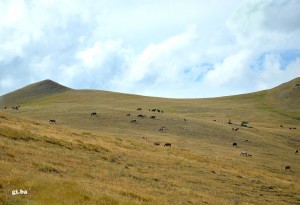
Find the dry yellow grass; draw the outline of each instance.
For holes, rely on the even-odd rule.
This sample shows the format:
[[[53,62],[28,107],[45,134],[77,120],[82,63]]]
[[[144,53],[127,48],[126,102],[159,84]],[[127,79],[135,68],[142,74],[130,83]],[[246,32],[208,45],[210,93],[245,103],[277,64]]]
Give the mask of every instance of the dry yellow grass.
[[[16,96],[1,101],[9,106],[21,104],[19,111],[9,109],[0,111],[0,203],[7,204],[300,204],[300,156],[294,153],[300,146],[299,106],[294,104],[290,107],[281,108],[286,103],[297,102],[299,89],[293,92],[288,102],[273,103],[272,99],[280,92],[287,92],[300,79],[296,79],[283,88],[245,95],[212,99],[172,99],[154,98],[97,91],[83,91],[69,90],[40,97],[40,92],[26,102],[18,102]],[[17,189],[29,190],[27,195],[12,195],[11,191]],[[248,121],[252,128],[238,126],[242,120]],[[240,157],[240,151],[248,151],[253,157]],[[148,112],[153,108],[163,109],[164,113]],[[292,171],[284,171],[284,165],[291,165]],[[162,147],[165,142],[172,142],[172,147]],[[148,115],[145,119],[136,118],[138,114]],[[57,124],[48,124],[49,119],[55,119]],[[165,126],[165,132],[157,131],[161,126]],[[148,119],[150,115],[156,115],[156,120]],[[137,119],[137,124],[129,123],[133,118]],[[97,112],[97,116],[90,116],[90,112]],[[155,146],[152,142],[160,142],[161,146]],[[237,143],[239,147],[232,147],[233,142]],[[143,111],[137,111],[136,107],[142,107]],[[233,124],[226,124],[230,118]],[[131,113],[132,117],[127,117],[126,113]],[[240,129],[232,132],[232,127]],[[22,90],[17,94],[23,96]]]

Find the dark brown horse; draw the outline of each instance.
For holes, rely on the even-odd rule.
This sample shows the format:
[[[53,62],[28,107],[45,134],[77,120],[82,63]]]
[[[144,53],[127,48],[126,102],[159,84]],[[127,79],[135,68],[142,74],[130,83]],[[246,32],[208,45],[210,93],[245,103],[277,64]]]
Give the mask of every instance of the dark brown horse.
[[[165,142],[164,147],[171,147],[171,143],[166,143]]]
[[[159,146],[161,144],[158,142],[154,142],[155,147],[156,146]]]
[[[234,142],[232,145],[233,146],[237,146],[237,143]]]
[[[285,171],[290,170],[291,172],[291,166],[288,165],[284,167],[284,169]]]
[[[155,119],[156,116],[150,116],[150,119]]]
[[[96,116],[98,114],[96,112],[92,112],[91,115],[92,116]]]

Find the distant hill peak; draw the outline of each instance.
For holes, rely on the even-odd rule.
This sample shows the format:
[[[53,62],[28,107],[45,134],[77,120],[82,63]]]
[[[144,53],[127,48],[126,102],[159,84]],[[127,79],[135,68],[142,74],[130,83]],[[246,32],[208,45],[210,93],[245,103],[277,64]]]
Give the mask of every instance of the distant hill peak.
[[[39,88],[46,89],[45,91],[57,90],[58,88],[58,90],[63,89],[71,89],[58,83],[48,79],[47,79],[36,83],[34,83],[28,86],[24,87],[25,89],[26,87],[33,88]]]
[[[7,94],[3,95],[3,99],[2,103],[9,104],[22,103],[31,102],[41,98],[46,97],[50,95],[59,94],[68,91],[73,90],[69,88],[53,81],[48,79],[45,80],[41,81],[29,85],[12,92]]]

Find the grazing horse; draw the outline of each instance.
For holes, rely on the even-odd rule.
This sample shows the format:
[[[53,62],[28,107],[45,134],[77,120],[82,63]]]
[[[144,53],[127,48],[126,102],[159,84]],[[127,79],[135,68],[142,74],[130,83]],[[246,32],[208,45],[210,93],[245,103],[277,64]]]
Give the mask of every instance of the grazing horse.
[[[125,115],[128,116],[130,117],[132,115],[129,113]]]
[[[92,112],[91,115],[92,116],[96,116],[98,114],[96,112]]]
[[[158,108],[157,111],[158,112],[160,113],[160,110]]]
[[[295,150],[295,154],[298,154],[298,150]]]
[[[144,115],[139,114],[138,116],[137,114],[137,117],[142,118],[146,118],[146,116]]]
[[[137,121],[138,120],[134,119],[129,122],[133,123],[137,123]]]
[[[143,108],[138,108],[136,109],[141,111],[142,109]]]
[[[233,146],[237,146],[237,143],[234,142],[232,145]]]
[[[10,108],[17,110],[20,108],[17,106],[13,106]]]
[[[165,142],[164,147],[171,147],[171,143],[166,143]]]
[[[55,123],[56,123],[56,120],[49,120],[49,122],[50,124]]]
[[[283,125],[280,125],[281,128],[283,128]]]
[[[156,146],[159,146],[161,144],[158,142],[154,142],[155,147]]]
[[[233,131],[238,131],[240,129],[238,128],[232,128]]]
[[[157,110],[155,109],[150,110],[153,112],[154,112]]]
[[[155,119],[156,116],[151,116],[150,119]]]
[[[285,171],[290,170],[291,172],[291,166],[288,165],[284,167],[284,169]]]
[[[244,156],[248,157],[248,153],[244,151],[243,150],[240,154],[240,156]],[[252,156],[252,155],[251,154],[251,156]]]

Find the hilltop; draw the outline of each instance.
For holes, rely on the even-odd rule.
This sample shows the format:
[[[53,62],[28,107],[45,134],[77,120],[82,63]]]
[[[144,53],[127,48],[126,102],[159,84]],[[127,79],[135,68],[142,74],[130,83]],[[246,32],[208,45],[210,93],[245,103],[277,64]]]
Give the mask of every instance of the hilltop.
[[[289,112],[290,116],[293,115],[299,120],[300,120],[300,111],[299,113],[300,107],[300,78],[297,78],[293,80],[278,86],[273,89],[269,90],[266,97],[270,103],[270,105],[277,108],[281,113],[288,112]]]
[[[59,84],[51,80],[42,80],[44,81],[37,82],[19,89],[10,93],[1,96],[2,102],[2,104],[11,105],[21,104],[26,103],[33,102],[39,99],[53,95],[59,94],[65,92],[73,90],[65,86]]]

